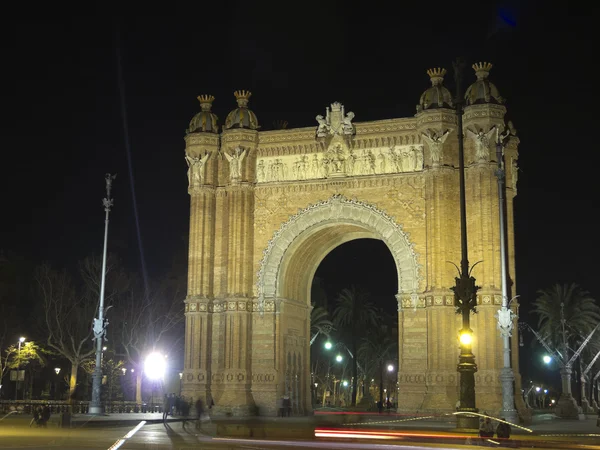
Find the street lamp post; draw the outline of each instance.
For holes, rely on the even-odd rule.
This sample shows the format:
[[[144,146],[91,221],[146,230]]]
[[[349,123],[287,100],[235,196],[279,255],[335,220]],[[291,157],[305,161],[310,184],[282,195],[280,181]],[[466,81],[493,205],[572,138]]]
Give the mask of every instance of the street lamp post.
[[[455,277],[456,284],[453,288],[457,311],[462,317],[462,328],[460,332],[460,352],[457,370],[460,375],[460,392],[458,412],[462,414],[457,415],[457,429],[478,429],[478,419],[476,415],[464,414],[477,412],[475,397],[475,379],[474,375],[477,370],[471,344],[470,313],[476,311],[476,295],[479,288],[475,282],[475,278],[470,275],[467,245],[466,201],[465,184],[464,153],[463,115],[463,102],[462,79],[465,63],[463,59],[458,58],[453,63],[456,86],[456,103],[459,168],[460,206],[461,240],[461,266],[459,270],[459,277]]]
[[[25,337],[20,337],[18,343],[18,347],[17,366],[17,370],[15,384],[16,388],[15,389],[15,400],[18,400],[19,376],[20,376],[20,364],[21,360],[20,357],[21,347],[22,343],[24,343],[26,339]]]
[[[514,406],[515,402],[514,395],[514,383],[515,377],[511,367],[510,346],[510,338],[512,334],[514,315],[513,311],[509,308],[508,293],[508,283],[506,242],[505,195],[504,142],[508,135],[500,136],[497,128],[496,153],[498,167],[496,173],[498,185],[499,218],[500,234],[501,277],[502,295],[502,305],[497,315],[498,321],[498,326],[503,342],[503,367],[500,373],[500,379],[502,387],[502,416],[509,422],[516,423],[518,419],[518,415]]]
[[[117,175],[105,174],[106,190],[106,196],[103,200],[103,204],[105,212],[105,226],[102,267],[98,318],[94,318],[93,325],[94,338],[96,342],[96,356],[95,367],[93,376],[92,399],[89,409],[89,413],[97,415],[102,414],[102,410],[100,398],[102,378],[102,370],[101,366],[102,360],[103,342],[106,330],[106,325],[104,317],[104,297],[106,268],[109,215],[113,202],[111,195],[112,182]]]
[[[59,374],[61,370],[61,368],[59,367],[55,367],[54,370],[57,376],[57,380],[55,386],[55,399],[59,399],[59,394],[58,392],[60,384]]]

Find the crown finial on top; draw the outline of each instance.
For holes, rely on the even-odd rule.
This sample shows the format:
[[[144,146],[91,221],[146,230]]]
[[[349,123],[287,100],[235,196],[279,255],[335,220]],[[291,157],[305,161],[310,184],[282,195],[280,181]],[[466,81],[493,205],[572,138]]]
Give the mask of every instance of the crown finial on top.
[[[234,92],[234,96],[236,97],[237,101],[239,107],[246,107],[252,94],[251,93],[250,91],[240,90]]]
[[[201,95],[197,97],[201,105],[202,110],[205,111],[209,111],[211,110],[212,102],[214,101],[215,97],[211,95]]]
[[[443,80],[443,78],[447,71],[443,68],[432,68],[427,70],[427,74],[428,74],[431,80],[433,85],[441,84]]]
[[[476,75],[478,79],[483,79],[488,77],[489,73],[489,72],[493,66],[493,64],[488,62],[480,62],[472,65],[472,67],[475,71]]]

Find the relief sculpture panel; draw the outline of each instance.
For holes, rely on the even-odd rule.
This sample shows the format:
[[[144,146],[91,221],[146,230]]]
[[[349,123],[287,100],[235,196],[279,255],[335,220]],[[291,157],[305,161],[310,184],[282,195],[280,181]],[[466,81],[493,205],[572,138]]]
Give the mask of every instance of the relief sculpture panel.
[[[324,179],[329,178],[335,173],[342,173],[346,176],[358,176],[388,174],[415,172],[423,170],[423,144],[416,145],[400,145],[388,147],[352,149],[345,152],[341,146],[328,149],[329,151],[302,155],[291,155],[275,157],[261,157],[257,159],[256,175],[258,183]]]

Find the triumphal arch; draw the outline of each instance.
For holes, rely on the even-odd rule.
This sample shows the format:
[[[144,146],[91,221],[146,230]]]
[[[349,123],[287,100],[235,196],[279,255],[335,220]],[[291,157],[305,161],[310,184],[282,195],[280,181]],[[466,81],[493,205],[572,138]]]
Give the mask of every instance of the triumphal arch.
[[[459,352],[457,334],[461,325],[454,306],[453,285],[461,255],[460,238],[457,118],[451,94],[443,85],[445,69],[428,69],[431,85],[421,96],[415,116],[360,122],[360,111],[351,112],[337,101],[323,108],[312,127],[261,131],[256,115],[249,108],[250,91],[236,91],[237,108],[230,112],[221,128],[212,110],[213,96],[199,96],[201,110],[191,121],[185,137],[190,199],[189,264],[183,384],[183,395],[215,401],[214,414],[275,414],[277,398],[290,394],[296,413],[311,413],[309,366],[311,282],[318,265],[332,249],[355,238],[381,239],[391,251],[397,268],[399,340],[399,394],[401,411],[453,411],[458,399],[457,361]],[[496,133],[511,134],[506,149],[509,273],[514,278],[513,200],[516,194],[518,143],[514,127],[505,125],[505,102],[489,79],[490,63],[474,64],[473,84],[466,90],[464,116],[468,247],[470,263],[482,261],[472,269],[479,286],[477,314],[471,318],[475,339],[477,407],[496,412],[502,408],[501,394],[502,340],[497,329],[496,315],[501,303],[501,280],[498,199],[494,145]],[[518,394],[520,386],[517,339],[513,339],[512,360]]]

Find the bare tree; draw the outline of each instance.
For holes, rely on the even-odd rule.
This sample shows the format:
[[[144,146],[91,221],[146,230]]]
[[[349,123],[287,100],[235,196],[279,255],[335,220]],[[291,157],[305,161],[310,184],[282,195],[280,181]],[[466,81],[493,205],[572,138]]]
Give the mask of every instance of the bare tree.
[[[125,357],[129,364],[135,368],[136,378],[136,402],[141,403],[141,388],[144,358],[152,352],[157,351],[168,354],[175,348],[183,336],[181,329],[183,322],[183,291],[177,282],[167,278],[154,282],[150,282],[147,291],[144,283],[139,279],[130,284],[128,293],[122,297],[115,307],[115,317],[121,318],[118,327]]]
[[[41,299],[44,312],[44,319],[41,324],[47,337],[46,345],[71,362],[71,373],[69,381],[69,398],[73,397],[77,384],[78,369],[83,362],[94,354],[94,349],[91,343],[93,336],[92,328],[90,324],[97,302],[92,302],[76,289],[72,279],[66,271],[57,271],[45,264],[37,268],[35,276],[36,286]]]
[[[80,263],[80,275],[83,281],[79,288],[72,278],[65,270],[59,271],[53,269],[47,264],[43,264],[36,269],[35,280],[37,290],[43,309],[43,318],[40,322],[43,331],[47,337],[46,342],[47,347],[69,360],[71,364],[71,372],[69,380],[69,398],[73,398],[77,385],[78,371],[82,363],[91,358],[95,352],[95,348],[92,344],[93,339],[92,320],[97,314],[99,299],[99,283],[101,272],[101,261],[93,256],[87,258]],[[109,257],[107,265],[107,287],[106,292],[107,306],[113,300],[124,285],[121,272],[114,269],[118,266],[115,259]]]

